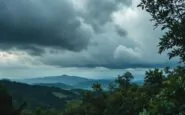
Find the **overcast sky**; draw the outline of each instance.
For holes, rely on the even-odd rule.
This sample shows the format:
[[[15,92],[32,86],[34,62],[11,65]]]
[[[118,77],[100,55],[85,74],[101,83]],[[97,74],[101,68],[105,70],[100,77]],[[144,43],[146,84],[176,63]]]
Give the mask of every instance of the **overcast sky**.
[[[12,0],[1,0],[0,3],[0,78],[24,78],[61,75],[63,74],[74,75],[91,78],[96,78],[115,77],[118,75],[123,73],[128,70],[132,72],[138,79],[142,78],[146,70],[157,67],[172,66],[176,63],[176,60],[168,60],[167,54],[159,55],[157,46],[159,39],[164,33],[158,29],[154,30],[153,23],[149,21],[151,17],[144,11],[137,7],[139,0]]]

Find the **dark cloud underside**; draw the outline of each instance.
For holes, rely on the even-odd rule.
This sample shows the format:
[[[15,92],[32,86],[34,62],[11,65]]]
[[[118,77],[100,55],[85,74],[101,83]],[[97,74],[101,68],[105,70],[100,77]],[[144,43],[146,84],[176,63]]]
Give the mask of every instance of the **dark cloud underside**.
[[[81,22],[77,18],[74,10],[72,6],[67,0],[13,0],[15,1],[9,0],[1,0],[0,3],[0,42],[3,50],[4,47],[9,48],[15,47],[17,48],[24,49],[24,48],[32,50],[37,49],[37,46],[42,47],[49,47],[66,49],[74,51],[79,51],[87,47],[89,40],[87,33],[81,26]],[[40,51],[36,50],[34,51]]]

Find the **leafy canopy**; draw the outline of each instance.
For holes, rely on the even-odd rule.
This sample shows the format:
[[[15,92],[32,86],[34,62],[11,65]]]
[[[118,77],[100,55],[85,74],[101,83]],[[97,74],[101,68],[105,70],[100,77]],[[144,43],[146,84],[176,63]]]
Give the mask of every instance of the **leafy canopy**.
[[[185,0],[141,0],[141,2],[138,6],[150,13],[150,14],[152,17],[152,19],[151,20],[155,22],[155,26],[158,27],[160,26],[162,30],[166,29],[166,32],[160,40],[159,45],[159,53],[161,53],[168,50],[169,58],[173,58],[174,57],[179,56],[181,60],[180,61],[184,63],[185,61]]]

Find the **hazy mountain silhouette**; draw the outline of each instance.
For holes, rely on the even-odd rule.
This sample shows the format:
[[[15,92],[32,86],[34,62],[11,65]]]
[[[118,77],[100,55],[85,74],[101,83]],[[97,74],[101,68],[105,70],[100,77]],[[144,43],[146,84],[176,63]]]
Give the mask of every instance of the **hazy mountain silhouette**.
[[[34,84],[45,83],[49,84],[48,83],[50,84],[51,83],[62,83],[68,85],[73,85],[77,84],[81,82],[85,82],[91,80],[86,78],[75,76],[63,75],[61,76],[53,76],[49,77],[35,78],[25,79],[15,80],[17,81],[29,84]]]
[[[70,90],[71,89],[91,89],[91,88],[94,83],[98,83],[101,84],[103,89],[107,89],[108,88],[110,83],[114,82],[114,79],[90,79],[82,77],[76,76],[63,75],[61,76],[53,76],[47,77],[35,78],[25,79],[15,80],[17,81],[29,84],[34,84],[44,86],[52,87],[56,87],[58,88]],[[143,80],[136,80],[134,81],[133,82],[140,85],[143,83]]]

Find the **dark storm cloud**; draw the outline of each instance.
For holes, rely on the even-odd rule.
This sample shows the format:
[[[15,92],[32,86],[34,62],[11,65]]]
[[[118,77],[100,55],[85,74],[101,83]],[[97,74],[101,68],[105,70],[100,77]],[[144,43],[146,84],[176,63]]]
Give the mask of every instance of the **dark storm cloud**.
[[[157,43],[156,36],[160,34],[152,32],[153,27],[150,22],[146,23],[149,19],[145,16],[141,15],[135,7],[133,7],[132,0],[78,0],[85,3],[83,10],[74,5],[74,0],[0,0],[0,50],[20,51],[19,50],[27,52],[28,53],[28,57],[33,60],[48,66],[71,67],[86,67],[90,68],[97,67],[102,67],[114,69],[132,68],[139,67],[162,67],[166,61],[166,58],[161,58],[157,56],[155,50],[157,51],[156,46],[153,44]],[[17,57],[23,57],[21,54]]]
[[[131,4],[131,0],[123,0],[125,1],[117,0],[88,0],[86,5],[87,9],[86,9],[85,13],[79,14],[75,9],[70,0],[13,0],[15,1],[9,0],[1,0],[0,3],[0,49],[10,49],[14,48],[19,49],[26,51],[31,54],[35,54],[38,55],[44,52],[44,47],[50,47],[58,49],[65,49],[73,51],[80,51],[86,48],[89,44],[90,35],[88,30],[83,28],[83,22],[79,20],[79,17],[84,20],[84,23],[86,23],[93,28],[96,33],[102,31],[102,27],[110,21],[111,21],[111,14],[118,10],[120,4],[127,6]]]
[[[74,10],[71,4],[66,0],[9,0],[1,0],[0,3],[0,39],[1,49],[5,49],[12,48],[28,49],[31,51],[42,52],[42,47],[49,47],[66,49],[74,51],[79,51],[87,47],[89,40],[89,36],[85,33],[87,33],[81,26],[81,22],[77,18]]]
[[[112,16],[111,18],[112,13],[116,12],[120,7],[118,6],[122,5],[122,7],[127,7],[131,5],[132,4],[132,0],[88,0],[87,5],[87,9],[86,13],[84,17],[86,22],[92,25],[92,26],[96,32],[100,32],[103,30],[101,30],[103,25],[107,24],[108,22],[112,21]]]

